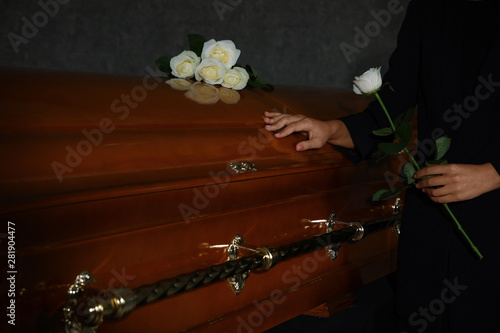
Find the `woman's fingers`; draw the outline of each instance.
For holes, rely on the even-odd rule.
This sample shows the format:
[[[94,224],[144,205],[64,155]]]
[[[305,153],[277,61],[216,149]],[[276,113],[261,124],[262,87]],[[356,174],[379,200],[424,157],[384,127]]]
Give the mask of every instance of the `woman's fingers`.
[[[321,139],[317,138],[311,138],[313,139],[303,141],[298,143],[296,146],[296,150],[299,151],[307,150],[312,149],[321,148],[324,144],[324,143]]]
[[[304,119],[305,117],[301,115],[292,115],[294,116],[288,115],[280,114],[272,117],[268,117],[264,119],[266,124],[265,129],[269,131],[277,131],[283,129],[282,132],[289,127],[294,128],[294,124]],[[294,132],[292,131],[286,131],[287,135],[280,135],[281,138]]]
[[[319,148],[325,145],[335,131],[334,126],[327,122],[314,119],[300,115],[295,115],[283,114],[275,112],[265,112],[265,116],[264,121],[266,124],[265,128],[266,130],[275,132],[274,136],[280,138],[286,137],[295,132],[305,135],[308,139],[300,142],[296,145],[296,150],[300,151]]]
[[[490,162],[482,165],[460,164],[447,164],[427,167],[422,169],[415,173],[415,178],[424,178],[415,185],[429,196],[434,201],[440,203],[447,203],[472,199],[490,191],[500,188],[500,176]]]

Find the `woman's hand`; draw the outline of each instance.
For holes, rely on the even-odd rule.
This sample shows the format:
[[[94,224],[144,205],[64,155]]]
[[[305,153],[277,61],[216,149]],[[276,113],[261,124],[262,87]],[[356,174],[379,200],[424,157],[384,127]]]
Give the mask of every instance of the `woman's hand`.
[[[276,138],[283,138],[295,132],[303,133],[309,140],[299,142],[296,146],[296,150],[301,151],[311,149],[320,148],[328,142],[332,144],[342,146],[348,148],[354,148],[354,144],[344,123],[340,120],[322,121],[306,117],[302,115],[293,115],[274,112],[265,112],[265,116],[264,120],[266,124],[265,129],[269,131],[275,131],[282,130],[274,134]]]
[[[418,179],[423,177],[432,176],[417,183],[416,187],[420,189],[430,197],[434,202],[441,203],[448,203],[472,199],[490,191],[500,188],[500,176],[490,162],[482,165],[458,164],[448,164],[426,167],[416,172],[414,177]]]

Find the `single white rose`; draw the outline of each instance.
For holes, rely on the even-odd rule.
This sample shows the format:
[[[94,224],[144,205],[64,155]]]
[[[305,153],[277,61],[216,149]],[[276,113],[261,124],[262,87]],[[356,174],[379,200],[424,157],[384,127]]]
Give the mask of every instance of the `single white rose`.
[[[249,75],[247,71],[243,68],[239,67],[235,67],[228,70],[225,75],[221,84],[223,87],[230,88],[237,90],[244,89],[249,79]]]
[[[222,62],[227,69],[232,68],[236,63],[240,55],[241,51],[237,49],[234,43],[230,40],[214,41],[216,40],[212,39],[204,43],[201,55],[202,60],[208,58],[214,58]]]
[[[219,91],[216,87],[212,85],[200,82],[196,82],[191,85],[189,89],[185,94],[186,97],[200,104],[214,104],[218,102],[219,98]]]
[[[238,103],[240,99],[240,95],[236,90],[228,88],[221,87],[219,90],[218,94],[220,98],[221,101],[227,104],[234,104]]]
[[[191,81],[184,79],[170,79],[164,82],[173,88],[173,89],[182,91],[184,90],[188,90],[192,83]]]
[[[193,76],[196,69],[200,62],[200,58],[192,51],[184,51],[177,56],[173,57],[170,62],[170,66],[172,70],[172,75],[173,75],[179,78],[189,78]]]
[[[354,92],[359,95],[363,94],[368,95],[372,94],[378,91],[382,85],[382,80],[380,72],[381,67],[376,68],[371,68],[359,77],[356,76],[354,81],[353,88]]]
[[[198,66],[195,71],[195,77],[197,81],[204,81],[211,84],[218,84],[222,83],[225,74],[227,70],[222,62],[214,58],[204,58]]]

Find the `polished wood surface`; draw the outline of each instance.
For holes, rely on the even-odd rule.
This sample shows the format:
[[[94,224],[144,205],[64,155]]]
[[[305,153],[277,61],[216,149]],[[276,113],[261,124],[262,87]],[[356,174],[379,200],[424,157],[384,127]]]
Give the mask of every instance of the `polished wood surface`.
[[[399,162],[395,159],[375,165],[365,162],[355,165],[332,146],[305,152],[295,152],[294,145],[303,138],[299,133],[278,141],[263,129],[262,114],[267,111],[299,113],[322,119],[333,118],[361,111],[368,101],[350,92],[315,88],[279,87],[272,93],[249,89],[240,90],[238,99],[202,104],[186,97],[187,90],[177,90],[154,77],[139,78],[77,73],[4,69],[0,71],[0,152],[4,162],[0,167],[1,200],[0,211],[2,224],[13,221],[16,225],[18,328],[22,331],[61,332],[61,311],[67,288],[81,271],[90,270],[98,281],[92,286],[97,290],[122,286],[133,288],[224,262],[227,258],[227,246],[236,234],[241,234],[250,245],[278,247],[325,232],[325,225],[306,220],[325,219],[335,210],[340,219],[365,221],[393,214],[393,200],[377,204],[368,203],[368,198],[377,190],[387,186],[383,173],[388,169],[396,169]],[[269,271],[251,274],[242,293],[236,297],[224,281],[139,308],[120,321],[106,321],[98,332],[258,332],[347,294],[354,289],[395,270],[396,235],[391,229],[368,236],[358,243],[342,245],[339,258],[330,262],[324,249],[280,263]],[[258,171],[236,175],[227,167],[230,161],[251,161]]]

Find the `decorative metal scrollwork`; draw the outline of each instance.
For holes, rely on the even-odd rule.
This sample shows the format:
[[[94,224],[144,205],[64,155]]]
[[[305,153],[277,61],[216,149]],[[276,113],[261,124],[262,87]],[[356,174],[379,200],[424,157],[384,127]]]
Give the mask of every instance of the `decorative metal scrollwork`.
[[[249,161],[238,161],[234,162],[229,162],[229,166],[233,172],[235,174],[239,174],[251,172],[255,172],[258,170],[257,169],[253,163]]]
[[[103,322],[105,317],[115,319],[121,318],[129,314],[136,306],[134,291],[128,288],[108,289],[101,291],[98,296],[83,297],[84,289],[89,286],[95,281],[92,274],[88,271],[84,271],[77,276],[74,283],[69,288],[67,294],[67,302],[63,309],[65,327],[66,333],[77,333],[81,332],[90,333],[96,332]],[[82,324],[81,318],[85,318],[84,324]]]
[[[393,214],[396,215],[400,213],[400,208],[402,207],[400,207],[402,202],[401,198],[397,197],[395,201],[393,207],[392,205],[393,210]]]
[[[394,204],[392,207],[393,209],[393,214],[396,215],[400,213],[402,202],[401,198],[397,197]],[[396,222],[398,223],[394,224],[393,229],[396,234],[398,237],[399,238],[401,230],[401,222]]]
[[[340,247],[342,243],[338,242],[339,243],[332,244],[327,246],[326,249],[328,255],[331,260],[334,261],[338,257],[340,249]],[[329,233],[334,231],[335,227],[335,221],[337,218],[336,212],[332,212],[328,220],[326,222],[326,232]]]
[[[326,222],[326,233],[330,233],[335,231],[336,226],[344,227],[348,227],[350,228],[355,227],[355,233],[351,239],[351,241],[355,242],[360,240],[364,237],[365,233],[364,227],[361,223],[357,222],[345,222],[338,220],[335,211],[330,216],[328,220],[316,220],[312,222]],[[339,243],[334,243],[326,247],[327,252],[331,260],[334,261],[338,257],[340,249],[342,242],[337,242]]]
[[[89,323],[85,326],[79,321],[79,315],[76,310],[78,302],[82,298],[85,288],[89,286],[94,280],[92,273],[85,271],[77,276],[73,284],[68,288],[67,295],[67,302],[63,309],[65,328],[67,333],[71,332],[72,333],[83,332],[84,328],[88,332],[95,332],[102,323],[102,320],[97,322]],[[101,309],[95,309],[98,311],[102,309],[102,306]]]
[[[277,260],[277,253],[275,249],[264,247],[257,247],[250,245],[244,243],[243,237],[239,234],[236,234],[231,243],[228,247],[228,260],[238,260],[240,253],[239,249],[245,249],[260,255],[262,258],[262,264],[257,270],[264,271],[269,269],[276,264]],[[250,270],[248,270],[243,272],[235,274],[236,275],[226,278],[234,294],[236,295],[240,294],[244,287],[247,279],[250,274]]]
[[[247,279],[250,273],[250,270],[246,270],[246,271],[236,274],[227,278],[227,280],[231,289],[235,295],[240,294],[244,287]],[[243,237],[238,233],[233,239],[231,243],[228,248],[228,260],[235,260],[239,258],[239,247],[244,244]]]

